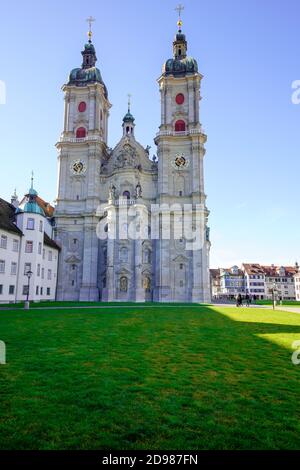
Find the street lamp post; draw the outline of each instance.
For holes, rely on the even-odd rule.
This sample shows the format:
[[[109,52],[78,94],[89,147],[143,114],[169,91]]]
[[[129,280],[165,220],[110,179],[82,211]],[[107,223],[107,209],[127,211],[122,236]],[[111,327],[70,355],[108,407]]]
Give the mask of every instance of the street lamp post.
[[[26,272],[26,275],[28,280],[27,289],[26,300],[24,305],[24,309],[27,310],[30,308],[29,296],[30,290],[30,280],[33,274],[34,273],[30,270]]]
[[[275,310],[275,295],[277,291],[276,283],[274,281],[273,283],[272,296],[273,310]]]

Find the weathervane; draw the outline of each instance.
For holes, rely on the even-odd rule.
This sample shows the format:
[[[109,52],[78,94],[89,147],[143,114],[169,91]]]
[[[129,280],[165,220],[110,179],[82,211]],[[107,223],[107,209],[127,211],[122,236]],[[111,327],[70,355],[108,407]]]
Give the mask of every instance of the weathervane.
[[[180,4],[174,9],[178,12],[178,14],[179,18],[177,23],[179,30],[180,32],[181,30],[181,28],[183,24],[181,17],[181,13],[184,9],[184,6]]]
[[[91,42],[92,38],[92,24],[97,20],[91,16],[86,20],[89,24],[89,29],[88,34],[89,42]]]
[[[130,113],[131,102],[131,98],[132,96],[129,92],[128,97],[128,112]]]

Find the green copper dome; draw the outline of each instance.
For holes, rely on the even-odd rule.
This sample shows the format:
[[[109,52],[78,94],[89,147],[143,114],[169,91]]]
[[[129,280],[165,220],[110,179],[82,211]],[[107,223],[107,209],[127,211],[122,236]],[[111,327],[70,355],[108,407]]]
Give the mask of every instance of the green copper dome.
[[[164,76],[172,75],[176,77],[180,77],[184,76],[188,74],[193,74],[198,73],[198,65],[196,60],[192,57],[187,57],[187,42],[185,34],[182,33],[180,28],[175,37],[173,43],[173,58],[167,60],[163,66],[162,72]]]
[[[29,193],[25,195],[25,198],[17,209],[16,212],[17,213],[23,212],[28,213],[38,214],[44,216],[45,218],[45,213],[41,206],[38,204],[37,200],[38,196],[38,192],[33,188],[33,175],[32,177],[32,181],[31,186],[28,192]]]
[[[125,123],[130,122],[134,122],[135,120],[135,119],[131,113],[130,112],[129,110],[125,116],[124,115],[123,122]]]
[[[74,68],[69,75],[68,81],[67,85],[84,86],[90,83],[99,83],[103,85],[104,89],[104,93],[106,98],[108,97],[107,89],[104,83],[99,69],[95,65],[97,61],[96,53],[94,45],[90,42],[84,45],[84,50],[82,51],[83,61],[81,68]]]
[[[194,58],[190,57],[184,57],[186,58],[178,59],[175,58],[167,60],[163,67],[163,74],[166,75],[183,76],[187,74],[193,74],[198,72],[198,66],[197,62]]]

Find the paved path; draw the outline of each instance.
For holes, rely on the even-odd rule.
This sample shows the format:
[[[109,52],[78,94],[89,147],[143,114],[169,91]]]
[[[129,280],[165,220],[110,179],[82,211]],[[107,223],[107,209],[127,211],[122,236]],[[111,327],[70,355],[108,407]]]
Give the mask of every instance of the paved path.
[[[55,310],[70,310],[91,309],[95,310],[114,309],[126,309],[130,308],[137,309],[153,308],[157,307],[172,308],[178,307],[179,308],[198,308],[202,306],[195,304],[179,305],[181,306],[175,305],[156,304],[154,305],[125,305],[119,304],[121,305],[89,305],[67,306],[33,307],[30,311]],[[276,309],[277,310],[300,314],[300,307],[284,306],[277,306]],[[272,310],[272,306],[268,305],[253,305],[253,304],[248,307],[243,306],[238,308],[261,309],[265,309]],[[235,304],[223,304],[219,303],[210,305],[207,307],[212,307],[231,308],[235,307]],[[17,308],[13,307],[0,307],[0,311],[6,311],[17,310],[23,311],[23,308]]]

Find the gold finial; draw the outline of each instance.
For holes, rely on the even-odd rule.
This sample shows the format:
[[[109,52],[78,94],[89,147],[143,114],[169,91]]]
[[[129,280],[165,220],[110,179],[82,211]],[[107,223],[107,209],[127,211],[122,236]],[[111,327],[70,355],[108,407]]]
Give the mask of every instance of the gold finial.
[[[181,17],[181,13],[184,9],[184,6],[180,4],[174,9],[178,12],[178,14],[179,18],[177,22],[178,28],[180,32],[183,24]]]
[[[131,103],[131,98],[132,96],[129,92],[128,97],[128,113],[130,113]]]
[[[89,24],[89,29],[88,34],[89,42],[93,41],[92,40],[92,24],[97,20],[91,16],[86,20]]]
[[[31,173],[31,189],[33,189],[34,174],[33,170]]]

